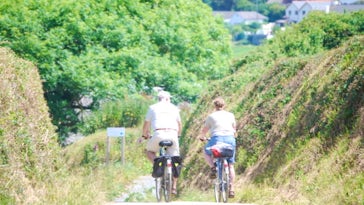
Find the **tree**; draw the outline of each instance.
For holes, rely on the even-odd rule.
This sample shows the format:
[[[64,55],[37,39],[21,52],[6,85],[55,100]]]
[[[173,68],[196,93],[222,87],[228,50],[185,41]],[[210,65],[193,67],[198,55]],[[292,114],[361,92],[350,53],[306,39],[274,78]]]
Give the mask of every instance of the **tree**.
[[[208,80],[217,79],[227,75],[229,71],[228,64],[230,57],[230,37],[222,23],[214,18],[210,8],[201,2],[190,0],[166,0],[162,1],[154,0],[113,1],[101,0],[62,0],[58,1],[44,0],[40,1],[36,0],[18,1],[5,0],[0,2],[0,37],[1,45],[10,47],[19,55],[34,62],[38,67],[44,83],[45,96],[51,111],[53,122],[62,133],[77,131],[77,124],[80,119],[79,113],[86,109],[97,109],[104,100],[122,99],[131,94],[137,94],[150,93],[153,86],[161,86],[173,93],[178,101],[186,100],[191,101],[195,100],[199,95],[200,90],[206,85]],[[85,97],[91,101],[86,106],[82,101]]]

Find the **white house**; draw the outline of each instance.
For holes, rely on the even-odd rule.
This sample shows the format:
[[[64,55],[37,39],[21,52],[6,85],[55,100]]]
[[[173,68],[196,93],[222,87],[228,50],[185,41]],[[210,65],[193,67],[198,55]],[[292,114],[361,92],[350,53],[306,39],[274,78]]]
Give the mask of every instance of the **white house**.
[[[302,12],[301,14],[300,11],[301,7],[307,2],[301,1],[294,1],[286,8],[285,15],[289,23],[293,22],[294,23],[300,22],[303,18]]]
[[[255,22],[256,23],[263,23],[266,21],[268,21],[268,17],[265,16],[257,12],[253,11],[214,11],[213,14],[215,16],[219,16],[223,18],[224,22],[232,25],[239,24],[250,24]]]
[[[342,5],[342,1],[294,1],[289,5],[287,6],[286,11],[286,18],[288,23],[297,23],[303,20],[304,17],[310,12],[314,10],[315,11],[321,11],[326,13],[333,12],[341,12],[341,13],[354,11],[361,10],[363,9],[363,5]]]
[[[331,3],[330,1],[294,1],[289,5],[286,10],[286,17],[289,23],[297,23],[301,21],[308,13],[314,10],[317,11],[329,12],[329,10]]]

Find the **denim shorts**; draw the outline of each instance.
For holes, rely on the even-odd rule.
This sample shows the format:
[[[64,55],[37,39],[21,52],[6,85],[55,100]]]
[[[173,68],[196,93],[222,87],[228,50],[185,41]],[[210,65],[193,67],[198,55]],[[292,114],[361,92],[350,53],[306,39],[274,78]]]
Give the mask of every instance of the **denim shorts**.
[[[211,150],[207,149],[207,148],[212,146],[216,144],[218,142],[223,142],[229,144],[233,146],[234,152],[233,156],[229,158],[227,158],[227,161],[232,164],[235,163],[235,154],[236,144],[236,140],[234,136],[213,136],[208,142],[205,146],[204,151],[205,149],[205,153],[211,156],[212,156],[212,154]]]

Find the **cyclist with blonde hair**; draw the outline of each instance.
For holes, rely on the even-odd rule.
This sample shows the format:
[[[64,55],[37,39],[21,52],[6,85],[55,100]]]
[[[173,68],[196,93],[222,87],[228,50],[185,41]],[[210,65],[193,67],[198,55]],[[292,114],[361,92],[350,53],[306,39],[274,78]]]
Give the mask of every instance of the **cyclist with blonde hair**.
[[[207,140],[206,135],[209,131],[210,139],[205,146],[204,152],[204,156],[205,160],[210,167],[210,178],[216,178],[216,168],[214,164],[212,154],[210,149],[207,148],[214,146],[219,142],[226,143],[232,145],[234,149],[234,153],[232,157],[228,158],[227,160],[229,164],[230,174],[230,185],[229,198],[233,198],[235,196],[234,189],[235,170],[234,169],[235,158],[236,142],[235,134],[236,132],[236,122],[234,114],[230,112],[224,110],[225,102],[223,98],[219,97],[215,99],[214,98],[213,103],[216,110],[207,116],[199,138],[202,142],[203,141]]]

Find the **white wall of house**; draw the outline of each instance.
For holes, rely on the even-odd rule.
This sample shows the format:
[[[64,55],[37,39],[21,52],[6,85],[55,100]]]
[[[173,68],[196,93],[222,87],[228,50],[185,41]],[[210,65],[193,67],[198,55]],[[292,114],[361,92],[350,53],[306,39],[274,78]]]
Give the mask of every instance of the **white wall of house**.
[[[302,21],[305,16],[311,11],[313,10],[312,6],[310,4],[306,3],[298,10],[298,22]]]
[[[250,11],[244,12],[242,11],[238,12],[215,12],[214,15],[219,16],[223,18],[224,22],[232,25],[241,24],[250,24],[255,22],[260,23],[264,23],[264,22],[269,19],[265,16],[253,11],[248,12]]]
[[[308,15],[308,13],[315,10],[316,11],[322,11],[328,13],[330,8],[331,2],[325,2],[313,1],[309,2],[297,1],[293,1],[286,9],[286,16],[289,24],[290,23],[297,23],[303,20],[304,17]]]
[[[229,23],[233,25],[235,24],[239,24],[243,22],[244,22],[244,20],[241,16],[236,13],[230,18],[230,19]]]
[[[296,2],[294,1],[287,7],[285,12],[286,14],[287,19],[289,23],[295,23],[299,22],[300,19],[299,10],[304,3],[305,2]]]

